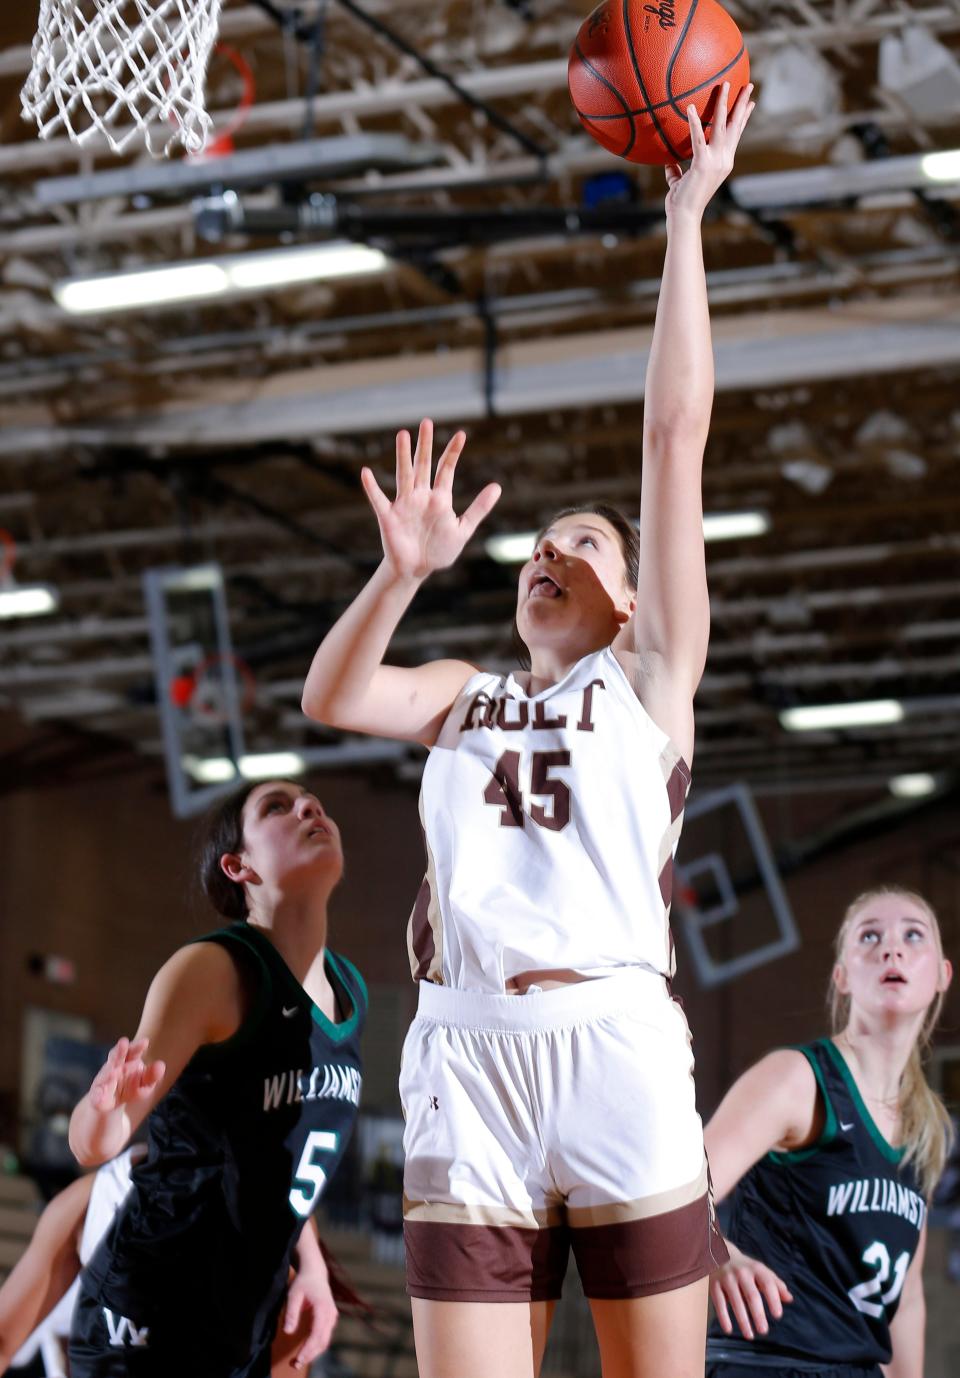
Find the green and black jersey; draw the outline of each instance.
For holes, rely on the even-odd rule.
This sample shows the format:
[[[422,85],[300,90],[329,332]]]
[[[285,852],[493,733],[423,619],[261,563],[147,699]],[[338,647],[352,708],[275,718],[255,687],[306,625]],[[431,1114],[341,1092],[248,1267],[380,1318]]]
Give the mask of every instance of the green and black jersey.
[[[105,1333],[82,1336],[70,1353],[73,1374],[120,1373],[115,1362],[106,1370],[94,1360],[101,1340],[112,1348],[112,1360],[128,1349],[137,1361],[131,1372],[153,1372],[147,1355],[169,1362],[170,1352],[182,1354],[176,1372],[184,1378],[201,1358],[208,1378],[249,1378],[269,1371],[269,1347],[285,1292],[292,1250],[341,1157],[354,1126],[361,1089],[360,1036],[368,1003],[363,979],[349,961],[328,951],[325,968],[339,1005],[339,1022],[331,1023],[310,999],[267,936],[242,921],[200,939],[224,945],[245,975],[251,995],[250,1009],[239,1031],[226,1042],[201,1047],[148,1120],[148,1158],[133,1174],[132,1194],[86,1270],[80,1315],[108,1317]]]
[[[832,1040],[824,1039],[798,1049],[813,1068],[825,1112],[824,1128],[817,1142],[800,1152],[766,1154],[743,1178],[734,1192],[727,1236],[741,1251],[766,1263],[786,1282],[793,1296],[780,1320],[771,1319],[769,1333],[749,1341],[724,1335],[715,1319],[711,1323],[707,1352],[711,1361],[729,1359],[752,1366],[780,1366],[785,1359],[868,1366],[891,1360],[890,1328],[927,1213],[914,1165],[903,1166],[903,1150],[890,1145],[881,1134],[865,1106],[848,1065]]]

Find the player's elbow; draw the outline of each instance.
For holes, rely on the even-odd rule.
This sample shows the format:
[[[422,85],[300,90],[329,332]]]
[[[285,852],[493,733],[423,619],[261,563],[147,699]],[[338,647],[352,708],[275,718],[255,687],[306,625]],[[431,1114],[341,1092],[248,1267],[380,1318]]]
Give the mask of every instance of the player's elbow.
[[[301,700],[301,709],[308,718],[321,724],[336,727],[342,727],[337,710],[336,700],[333,694],[311,685],[309,680],[305,685]]]

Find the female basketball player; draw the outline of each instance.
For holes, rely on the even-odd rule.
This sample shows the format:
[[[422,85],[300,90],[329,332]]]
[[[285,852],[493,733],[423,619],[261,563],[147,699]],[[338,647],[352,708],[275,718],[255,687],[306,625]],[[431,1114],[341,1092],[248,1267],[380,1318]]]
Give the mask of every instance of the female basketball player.
[[[920,895],[898,888],[869,891],[851,903],[840,929],[831,990],[833,1037],[804,1047],[773,1052],[739,1078],[705,1130],[718,1195],[735,1188],[728,1239],[731,1258],[714,1276],[711,1289],[717,1314],[708,1347],[710,1378],[776,1377],[807,1370],[832,1378],[880,1378],[880,1364],[888,1378],[923,1378],[925,1312],[922,1279],[926,1207],[946,1159],[951,1129],[945,1108],[927,1084],[920,1059],[938,1017],[953,970],[943,955],[937,917]],[[731,1311],[741,1334],[734,1337]]]
[[[685,1019],[668,992],[672,962],[668,918],[672,853],[679,831],[693,745],[692,700],[704,663],[709,628],[699,479],[713,395],[712,352],[700,229],[704,209],[727,174],[752,107],[749,87],[729,113],[724,88],[709,146],[691,109],[694,153],[690,170],[668,169],[668,247],[646,385],[640,540],[620,515],[591,508],[558,515],[542,533],[520,579],[516,624],[532,660],[529,673],[499,676],[450,659],[404,670],[381,663],[397,624],[425,577],[453,562],[500,494],[489,484],[459,520],[452,506],[453,474],[465,437],[459,432],[442,453],[431,485],[432,425],[424,420],[413,460],[406,432],[397,438],[397,493],[391,503],[366,469],[363,484],[380,525],[384,562],[315,654],[302,700],[309,716],[344,728],[422,742],[430,748],[421,795],[429,869],[411,920],[410,951],[421,1003],[404,1049],[401,1089],[406,1117],[405,1236],[420,1378],[531,1378],[538,1370],[571,1243],[594,1315],[606,1378],[692,1378],[703,1373],[707,1279],[718,1258]]]
[[[171,1378],[259,1378],[269,1372],[271,1343],[284,1300],[290,1261],[296,1255],[298,1271],[287,1301],[286,1328],[294,1329],[305,1306],[313,1310],[313,1326],[297,1357],[305,1365],[326,1345],[336,1315],[310,1215],[352,1132],[360,1090],[359,1036],[367,1003],[363,982],[350,963],[327,950],[327,905],[344,867],[338,830],[315,796],[290,781],[272,781],[246,786],[223,802],[209,823],[200,873],[207,896],[232,924],[176,952],[153,978],[134,1043],[120,1039],[72,1116],[69,1141],[81,1163],[98,1163],[118,1153],[148,1113],[148,1161],[134,1171],[131,1195],[83,1275],[70,1348],[71,1378]]]

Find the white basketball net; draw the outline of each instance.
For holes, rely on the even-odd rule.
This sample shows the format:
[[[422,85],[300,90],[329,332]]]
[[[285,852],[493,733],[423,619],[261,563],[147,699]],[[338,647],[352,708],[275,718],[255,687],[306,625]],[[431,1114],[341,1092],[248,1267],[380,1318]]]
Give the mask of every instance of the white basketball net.
[[[168,154],[179,143],[191,154],[204,149],[212,124],[205,109],[203,89],[207,62],[216,37],[222,0],[41,0],[39,26],[32,48],[33,67],[21,94],[24,118],[36,120],[41,138],[62,132],[79,145],[101,134],[118,153],[140,134],[152,155]]]

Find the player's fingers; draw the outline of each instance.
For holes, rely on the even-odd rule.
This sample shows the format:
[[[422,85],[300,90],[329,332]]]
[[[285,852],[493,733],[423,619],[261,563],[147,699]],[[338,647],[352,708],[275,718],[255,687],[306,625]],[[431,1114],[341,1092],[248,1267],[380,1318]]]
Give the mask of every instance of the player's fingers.
[[[438,489],[442,487],[448,491],[452,490],[453,481],[457,463],[466,442],[466,433],[459,429],[455,434],[445,448],[438,462],[433,486]]]
[[[295,1332],[298,1326],[304,1301],[304,1293],[296,1288],[291,1288],[288,1293],[284,1311],[283,1326],[284,1333],[291,1334]]]
[[[403,429],[396,435],[396,492],[398,496],[409,491],[413,484],[413,467],[411,455],[411,444],[409,432]]]
[[[738,139],[741,135],[757,103],[752,100],[753,84],[749,83],[739,93],[734,110],[735,127]]]
[[[754,1339],[754,1333],[747,1305],[737,1278],[730,1278],[725,1293],[731,1310],[743,1337],[749,1340]]]
[[[763,1298],[754,1278],[751,1277],[741,1283],[741,1292],[744,1294],[754,1328],[758,1334],[766,1334],[769,1328],[768,1320]]]
[[[487,517],[500,498],[502,490],[499,484],[491,483],[484,488],[466,510],[460,519],[460,530],[465,533],[464,544],[472,537],[480,523]]]
[[[298,1349],[294,1363],[296,1367],[306,1367],[316,1358],[328,1348],[337,1318],[336,1308],[332,1304],[330,1307],[314,1308],[310,1331]]]
[[[431,477],[433,438],[433,421],[429,418],[424,418],[420,424],[416,449],[414,456],[413,473],[414,487],[429,487]]]
[[[712,1278],[710,1284],[711,1298],[718,1321],[722,1330],[727,1334],[732,1334],[732,1324],[723,1288],[718,1278]]]
[[[665,173],[668,186],[671,188],[682,179],[682,170],[679,165],[675,164],[665,166]]]
[[[158,1059],[142,1070],[136,1097],[141,1100],[147,1099],[154,1091],[162,1079],[165,1071],[165,1063]]]
[[[389,512],[391,504],[379,485],[372,471],[365,466],[361,471],[361,483],[365,494],[378,520],[384,519]]]
[[[712,122],[714,133],[718,136],[723,134],[727,129],[730,85],[729,81],[724,81],[721,85],[714,117]]]
[[[690,131],[693,156],[696,158],[699,152],[706,147],[706,140],[700,115],[695,105],[691,104],[687,108],[687,114]]]
[[[780,1280],[771,1271],[767,1271],[762,1275],[757,1275],[757,1285],[764,1301],[769,1315],[776,1319],[782,1318],[783,1308],[778,1284]]]

